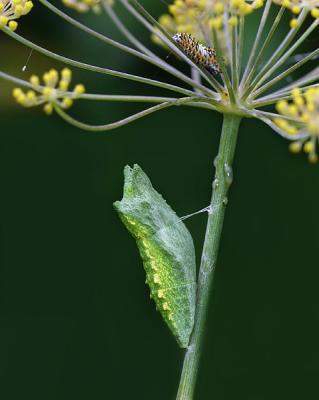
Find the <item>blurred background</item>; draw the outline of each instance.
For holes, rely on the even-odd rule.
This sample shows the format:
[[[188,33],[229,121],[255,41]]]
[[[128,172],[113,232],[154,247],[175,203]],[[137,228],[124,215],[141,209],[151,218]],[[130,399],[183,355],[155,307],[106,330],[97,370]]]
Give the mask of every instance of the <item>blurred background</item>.
[[[113,210],[112,203],[122,197],[123,167],[137,162],[150,177],[155,187],[181,217],[209,205],[214,160],[217,150],[222,119],[220,115],[202,110],[179,108],[166,110],[114,131],[96,134],[80,131],[66,124],[55,115],[48,117],[39,109],[25,109],[15,104],[11,96],[13,85],[0,81],[0,393],[3,400],[38,400],[103,399],[174,400],[183,356],[150,299],[136,245]],[[246,119],[242,124],[234,167],[234,181],[227,210],[214,291],[212,296],[204,348],[195,400],[235,400],[317,399],[319,366],[318,215],[319,183],[319,165],[309,165],[304,156],[291,155],[284,140],[259,121]],[[176,83],[173,79],[151,66],[92,39],[59,19],[37,3],[33,11],[20,21],[18,33],[55,52],[89,63]],[[27,80],[31,74],[64,67],[34,52],[26,72],[20,71],[29,53],[29,49],[0,34],[0,69]],[[167,95],[156,89],[89,72],[74,69],[73,84],[83,82],[90,93]],[[84,102],[78,101],[70,112],[85,122],[96,123],[112,122],[139,109],[140,105]],[[118,40],[125,41],[105,16],[79,15],[69,12],[88,25]],[[199,261],[207,216],[202,214],[185,221],[194,238]],[[123,11],[123,20],[143,41],[165,58],[168,52],[151,44],[148,33]],[[165,11],[165,4],[149,0],[142,3],[157,17]],[[247,37],[253,38],[256,27],[255,19],[250,17]],[[169,62],[187,71],[187,67],[170,55]]]

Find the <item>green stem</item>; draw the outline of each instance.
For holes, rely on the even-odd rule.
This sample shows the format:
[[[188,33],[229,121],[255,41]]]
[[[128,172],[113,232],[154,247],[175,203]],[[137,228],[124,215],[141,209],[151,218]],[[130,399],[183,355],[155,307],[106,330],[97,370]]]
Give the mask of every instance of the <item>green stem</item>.
[[[291,100],[293,97],[291,91],[292,87],[288,90],[281,90],[277,92],[275,92],[270,95],[261,98],[257,100],[252,102],[251,105],[255,108],[259,107],[258,108],[262,107],[276,103],[281,100]],[[296,88],[297,86],[303,92],[311,88],[315,88],[319,86],[319,84],[312,84],[314,85],[303,86],[295,85]]]
[[[231,33],[232,53],[231,67],[232,81],[233,86],[235,91],[237,92],[238,86],[238,38],[237,27],[232,27]]]
[[[222,73],[222,78],[227,88],[231,104],[235,104],[236,102],[232,84],[231,83],[227,68],[225,64],[222,56],[222,52],[221,48],[219,44],[218,35],[218,31],[215,29],[212,30],[213,36],[213,41],[215,46],[217,57]]]
[[[265,28],[266,22],[268,18],[270,9],[271,8],[272,0],[267,0],[264,9],[259,25],[255,40],[247,63],[246,66],[242,79],[242,84],[246,82],[246,78],[248,77],[253,66],[253,64],[256,58],[257,52],[258,47]]]
[[[293,46],[289,47],[291,43],[299,31],[308,14],[308,10],[303,9],[298,17],[297,22],[297,28],[291,28],[289,32],[285,38],[277,49],[260,71],[249,86],[242,98],[246,99],[249,95],[251,93],[263,83],[265,79],[272,74],[289,56],[302,42],[310,33],[309,30],[310,28],[315,29],[312,25],[304,33],[294,44]],[[268,36],[273,37],[272,36],[280,21],[283,13],[283,8],[281,8],[275,20],[267,38],[261,51],[263,53],[266,43],[268,47]],[[269,71],[272,73],[269,75]]]
[[[72,125],[80,129],[96,132],[103,132],[112,130],[123,126],[133,122],[148,115],[168,107],[174,106],[178,106],[197,101],[197,98],[185,97],[187,98],[180,98],[173,101],[164,102],[155,106],[146,109],[142,111],[129,116],[125,118],[112,123],[101,125],[93,125],[84,123],[72,117],[68,114],[57,104],[53,102],[53,106],[58,115],[67,122]]]
[[[177,396],[177,400],[192,400],[194,392],[199,365],[202,345],[205,329],[205,323],[215,271],[218,252],[222,230],[225,211],[227,200],[228,191],[232,181],[232,171],[231,167],[234,156],[241,117],[230,114],[225,114],[220,142],[218,155],[215,161],[216,170],[213,185],[213,192],[211,202],[211,212],[209,213],[198,281],[197,294],[197,303],[195,323],[189,346],[186,352]]]
[[[284,79],[284,78],[292,73],[309,61],[314,57],[319,54],[319,48],[318,48],[307,56],[286,70],[281,73],[261,87],[252,94],[251,98],[256,98],[265,91],[269,89],[270,87]]]

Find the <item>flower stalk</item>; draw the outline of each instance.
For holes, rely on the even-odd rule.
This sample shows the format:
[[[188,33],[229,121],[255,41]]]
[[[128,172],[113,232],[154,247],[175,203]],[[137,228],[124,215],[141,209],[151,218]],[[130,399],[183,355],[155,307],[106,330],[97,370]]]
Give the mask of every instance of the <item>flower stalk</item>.
[[[205,325],[211,292],[213,286],[216,266],[226,206],[228,201],[228,192],[232,182],[233,177],[232,168],[241,117],[230,114],[225,114],[224,119],[218,154],[214,163],[216,169],[215,176],[213,183],[213,191],[211,200],[203,249],[198,279],[197,296],[197,302],[194,329],[191,338],[190,343],[185,355],[182,372],[177,395],[177,400],[192,400],[195,388],[201,354],[203,340],[205,329]]]

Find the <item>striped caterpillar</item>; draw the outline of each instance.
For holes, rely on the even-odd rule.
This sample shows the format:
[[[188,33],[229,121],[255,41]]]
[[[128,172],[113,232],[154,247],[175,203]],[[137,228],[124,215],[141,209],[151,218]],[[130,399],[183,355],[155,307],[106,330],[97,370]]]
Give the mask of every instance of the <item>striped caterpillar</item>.
[[[123,199],[114,203],[115,208],[126,227],[135,239],[141,256],[146,274],[146,283],[150,286],[151,296],[155,302],[157,308],[179,344],[183,348],[187,347],[194,323],[196,288],[196,276],[195,253],[192,237],[184,224],[163,198],[153,187],[148,177],[137,164],[133,168],[125,167],[124,174],[125,179]]]
[[[213,74],[216,75],[221,72],[219,65],[216,58],[216,53],[213,48],[204,46],[194,39],[192,37],[190,34],[180,33],[176,33],[172,38],[182,49],[186,55],[187,55],[197,64],[204,67]]]

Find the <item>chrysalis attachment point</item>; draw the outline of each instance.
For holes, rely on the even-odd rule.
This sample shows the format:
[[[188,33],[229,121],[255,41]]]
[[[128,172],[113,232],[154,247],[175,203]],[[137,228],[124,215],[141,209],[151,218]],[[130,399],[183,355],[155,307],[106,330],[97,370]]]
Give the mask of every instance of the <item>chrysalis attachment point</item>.
[[[185,220],[201,213],[207,212],[209,215],[211,212],[211,206],[207,206],[209,207],[206,207],[198,211],[187,215],[180,218],[181,221]]]

